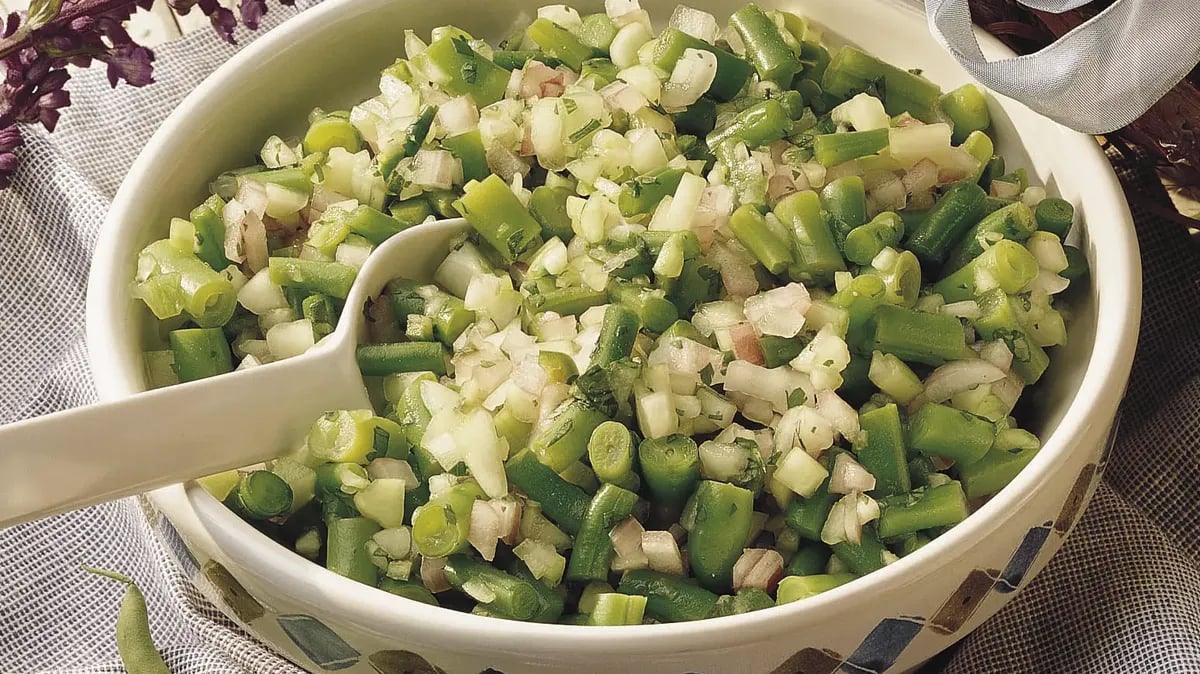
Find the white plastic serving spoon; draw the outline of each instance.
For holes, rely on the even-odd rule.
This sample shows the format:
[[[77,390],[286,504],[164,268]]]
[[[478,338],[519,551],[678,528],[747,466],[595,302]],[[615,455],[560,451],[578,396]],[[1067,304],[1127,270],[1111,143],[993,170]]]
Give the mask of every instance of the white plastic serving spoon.
[[[358,273],[335,331],[303,355],[228,374],[151,391],[121,399],[69,410],[0,427],[0,475],[9,476],[0,501],[0,528],[274,458],[296,446],[316,419],[327,410],[369,407],[368,398],[356,360],[356,348],[365,326],[363,311],[368,300],[394,278],[429,279],[448,251],[451,240],[468,229],[464,219],[452,219],[417,226],[394,236],[376,248]]]

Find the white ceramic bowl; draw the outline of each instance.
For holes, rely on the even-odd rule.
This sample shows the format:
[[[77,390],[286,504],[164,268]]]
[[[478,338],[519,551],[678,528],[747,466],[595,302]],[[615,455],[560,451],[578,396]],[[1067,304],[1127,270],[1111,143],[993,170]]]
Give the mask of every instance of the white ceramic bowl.
[[[596,628],[510,622],[428,607],[343,578],[272,543],[197,487],[181,485],[156,491],[150,498],[163,516],[155,523],[183,567],[224,611],[301,666],[314,671],[390,672],[566,672],[600,671],[741,672],[832,672],[845,662],[861,671],[903,671],[929,658],[990,617],[1046,564],[1087,501],[1104,464],[1102,453],[1126,383],[1135,344],[1140,304],[1140,273],[1135,236],[1119,184],[1095,142],[999,98],[991,105],[1000,154],[1075,204],[1087,226],[1083,246],[1094,272],[1069,328],[1071,346],[1054,350],[1053,367],[1037,397],[1040,415],[1034,428],[1045,440],[1044,449],[1014,482],[962,524],[917,552],[869,576],[802,602],[744,615],[686,624]],[[329,0],[258,39],[196,88],[157,132],[131,169],[111,208],[93,264],[87,310],[91,365],[102,397],[111,400],[145,390],[139,341],[142,315],[128,295],[137,251],[202,198],[208,179],[228,167],[246,164],[267,134],[300,131],[311,107],[342,108],[371,93],[379,70],[401,53],[403,28],[426,34],[432,27],[452,22],[479,36],[499,39],[521,14],[527,21],[537,4],[520,0],[415,2],[410,0]],[[918,67],[947,89],[969,81],[966,73],[928,36],[922,16],[900,3],[876,0],[765,3],[803,12],[836,34],[904,67]],[[724,19],[742,0],[701,0],[691,3]],[[650,2],[647,9],[661,22],[675,3]],[[997,42],[983,36],[984,51],[993,58],[1009,55]]]

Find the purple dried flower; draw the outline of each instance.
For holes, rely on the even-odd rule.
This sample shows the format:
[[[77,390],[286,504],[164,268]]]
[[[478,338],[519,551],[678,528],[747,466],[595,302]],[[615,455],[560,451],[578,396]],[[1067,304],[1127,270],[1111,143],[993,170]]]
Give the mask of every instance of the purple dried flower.
[[[147,48],[133,44],[126,44],[116,48],[107,56],[100,56],[100,60],[107,62],[107,74],[110,84],[115,87],[119,81],[123,80],[133,86],[139,87],[153,82],[152,71],[153,52]]]
[[[70,76],[65,69],[68,65],[87,67],[97,60],[106,63],[108,80],[114,88],[121,80],[134,87],[152,83],[154,52],[135,42],[123,25],[139,7],[149,9],[155,0],[60,0],[32,0],[30,14],[15,13],[0,16],[0,138],[0,188],[7,187],[18,162],[14,150],[24,142],[16,126],[20,123],[40,124],[52,132],[60,116],[60,111],[70,104],[70,94],[64,87]],[[167,0],[170,7],[182,14],[197,6],[208,18],[219,36],[232,44],[238,21],[236,15],[217,0]],[[267,10],[266,0],[239,0],[239,9],[246,27],[256,30]],[[294,0],[279,0],[290,6]]]
[[[266,12],[267,8],[265,0],[240,0],[240,11],[242,19],[248,29],[255,30],[258,28],[262,17]]]
[[[0,189],[8,187],[11,181],[11,176],[15,172],[18,162],[15,151],[23,142],[20,132],[14,124],[0,129]]]

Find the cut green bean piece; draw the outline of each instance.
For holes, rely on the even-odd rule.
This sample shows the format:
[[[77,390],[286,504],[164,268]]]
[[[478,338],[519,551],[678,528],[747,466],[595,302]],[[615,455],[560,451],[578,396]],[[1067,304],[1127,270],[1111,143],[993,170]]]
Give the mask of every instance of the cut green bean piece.
[[[528,37],[548,54],[561,61],[573,70],[579,71],[585,61],[598,55],[595,49],[585,44],[578,38],[565,29],[544,18],[539,18],[532,23],[527,30]]]
[[[484,492],[474,480],[468,480],[451,486],[419,508],[412,515],[412,535],[414,543],[421,554],[428,557],[442,557],[463,551],[467,548],[471,512],[475,500],[485,498]]]
[[[1033,213],[1023,202],[1013,202],[985,215],[982,220],[967,232],[950,253],[943,268],[943,273],[953,272],[963,267],[985,250],[985,244],[990,245],[1000,238],[1020,242],[1025,242],[1038,226]]]
[[[701,585],[710,590],[725,592],[732,586],[732,570],[748,538],[753,517],[753,492],[727,483],[706,480],[700,482],[695,494],[696,506],[695,520],[689,533],[688,551],[691,568]]]
[[[1089,266],[1086,256],[1079,248],[1069,245],[1064,245],[1063,248],[1068,262],[1068,266],[1058,274],[1072,282],[1072,287],[1074,287],[1074,282],[1087,276],[1089,271]]]
[[[963,142],[971,132],[986,130],[990,125],[991,121],[986,98],[983,92],[976,84],[966,84],[942,96],[940,100],[942,109],[953,123],[953,142],[957,144]]]
[[[940,403],[926,403],[911,417],[909,427],[909,441],[913,448],[930,457],[938,456],[950,459],[965,466],[981,459],[991,447],[996,437],[995,427],[986,420]]]
[[[611,83],[616,80],[619,70],[610,59],[604,58],[593,58],[585,60],[580,71],[580,81],[589,78],[596,83],[596,88],[601,88]]]
[[[371,585],[376,584],[378,577],[378,570],[372,561],[367,549],[367,543],[376,532],[380,531],[380,526],[372,520],[362,517],[347,517],[345,518],[330,518],[327,522],[326,554],[325,565],[328,569],[353,580]]]
[[[791,232],[795,260],[788,270],[789,276],[795,281],[825,284],[832,281],[834,273],[845,270],[845,262],[835,240],[834,234],[822,211],[820,199],[814,191],[802,191],[784,197],[775,205],[774,213]]]
[[[702,97],[681,112],[674,115],[674,120],[677,132],[682,135],[690,135],[698,137],[707,136],[715,127],[717,116],[717,110],[715,102],[708,98]]]
[[[951,247],[961,240],[966,232],[982,218],[986,193],[977,184],[970,182],[958,182],[950,187],[929,211],[927,217],[907,236],[906,245],[924,264],[941,264],[950,252]]]
[[[589,616],[587,624],[602,626],[641,625],[648,598],[638,595],[630,595],[619,593],[602,593],[596,597],[596,604]]]
[[[785,523],[807,541],[821,542],[821,532],[833,506],[840,496],[829,492],[828,487],[828,477],[813,495],[807,498],[795,498],[787,506],[785,517]],[[832,465],[831,457],[828,464]]]
[[[485,562],[463,555],[452,555],[446,559],[444,570],[447,582],[454,588],[477,600],[484,607],[494,614],[512,619],[546,623],[552,623],[558,620],[563,610],[562,600],[556,594],[544,592],[535,585],[540,581],[522,578],[507,573]]]
[[[612,484],[603,484],[592,499],[575,540],[568,563],[565,577],[569,580],[580,581],[602,581],[607,579],[613,550],[609,534],[611,529],[630,515],[638,499],[637,494]]]
[[[269,262],[269,274],[271,281],[277,285],[296,288],[311,292],[321,293],[343,300],[347,298],[358,271],[353,267],[335,262],[329,262],[288,257],[270,257]]]
[[[158,319],[174,318],[184,311],[201,328],[214,328],[228,323],[237,306],[237,293],[229,279],[192,253],[179,251],[167,238],[150,244],[138,254],[139,269],[151,268],[149,275],[135,288],[135,295],[144,301]]]
[[[623,184],[617,200],[618,207],[622,215],[628,217],[643,213],[651,213],[664,197],[674,194],[678,187],[685,171],[677,168],[665,168],[656,172],[635,178]]]
[[[745,588],[732,595],[724,595],[720,596],[710,617],[719,617],[731,615],[737,615],[772,607],[775,603],[771,596],[761,589],[755,588]]]
[[[615,283],[610,286],[609,293],[612,301],[620,304],[635,314],[643,327],[652,332],[660,333],[670,327],[679,317],[678,309],[665,296],[664,291],[647,288],[632,284]]]
[[[750,149],[767,145],[786,136],[791,127],[792,121],[787,111],[777,99],[768,99],[740,112],[728,125],[709,134],[706,139],[706,145],[714,151],[725,142],[743,143]]]
[[[405,342],[401,343],[367,344],[359,345],[356,354],[359,367],[365,376],[383,376],[397,373],[430,371],[440,376],[446,374],[446,354],[442,344],[434,342]]]
[[[237,484],[225,499],[225,504],[242,517],[254,520],[265,520],[287,512],[292,507],[293,493],[289,484],[273,472],[265,470],[257,470],[241,476]]]
[[[220,328],[196,328],[171,331],[168,335],[174,359],[173,367],[181,382],[193,381],[233,371],[232,355],[224,334]]]
[[[882,568],[886,565],[886,555],[888,551],[879,540],[872,525],[865,525],[861,533],[861,542],[857,544],[845,541],[832,545],[833,554],[847,566],[855,574],[864,575]]]
[[[543,63],[552,68],[556,67],[562,63],[559,59],[539,51],[531,50],[494,50],[492,59],[494,63],[509,71],[521,69],[531,60]]]
[[[792,262],[788,242],[780,237],[769,227],[766,218],[753,206],[748,204],[740,207],[730,216],[729,227],[737,238],[771,274],[782,274]]]
[[[826,92],[842,98],[848,98],[856,93],[864,90],[874,82],[883,81],[880,89],[886,111],[893,116],[906,112],[924,121],[932,121],[941,95],[940,88],[928,79],[887,63],[854,47],[844,46],[834,54],[823,74],[821,85]]]
[[[222,214],[226,202],[219,195],[212,195],[190,212],[189,218],[195,228],[196,248],[196,255],[213,269],[219,271],[233,263],[226,258],[224,248],[225,227]]]
[[[877,527],[878,536],[887,539],[938,527],[952,526],[964,520],[970,512],[962,485],[955,480],[944,484],[919,490],[910,494],[900,494],[884,499],[881,503],[881,512]]]
[[[897,247],[904,232],[904,222],[896,212],[887,211],[878,214],[871,221],[856,227],[847,233],[844,248],[846,258],[860,265],[868,265],[886,247]]]
[[[595,13],[582,16],[582,24],[574,31],[581,43],[595,51],[602,52],[608,52],[611,44],[618,31],[618,26],[604,13]]]
[[[554,291],[529,296],[526,302],[526,308],[530,313],[553,312],[563,315],[580,315],[590,308],[603,305],[609,303],[609,292],[605,290],[593,290],[588,287],[581,287],[573,286],[552,290]]]
[[[516,197],[502,178],[494,174],[479,182],[469,183],[463,196],[454,202],[454,206],[481,236],[509,263],[522,253],[538,245],[541,228],[538,223]]]
[[[639,326],[638,316],[620,304],[613,304],[608,306],[605,312],[600,334],[591,357],[591,365],[602,367],[631,355]]]
[[[850,231],[868,221],[865,188],[862,178],[858,176],[845,176],[833,180],[822,189],[821,202],[829,214],[836,241],[840,248]]]
[[[314,340],[318,341],[333,332],[336,327],[338,315],[332,301],[328,296],[320,294],[313,294],[305,298],[302,303],[302,316],[313,324]]]
[[[983,339],[990,340],[1000,339],[1004,341],[1013,355],[1012,368],[1024,381],[1027,385],[1036,383],[1049,365],[1049,358],[1042,347],[1034,340],[1020,319],[1020,314],[1015,304],[1016,300],[999,288],[980,294],[977,299],[983,314],[974,321],[976,331]]]
[[[919,312],[888,304],[879,307],[876,317],[872,349],[891,354],[905,361],[916,362],[937,366],[961,358],[966,347],[963,329],[958,319],[947,314],[936,314]]]
[[[679,622],[704,619],[711,615],[718,600],[718,595],[694,584],[684,578],[643,569],[626,571],[618,586],[618,590],[624,593],[641,595],[647,597],[646,614],[664,622]]]
[[[302,141],[303,148],[305,153],[328,153],[332,148],[339,147],[353,154],[361,150],[363,142],[361,134],[346,116],[335,114],[328,114],[316,120],[311,123]]]
[[[379,583],[379,589],[404,598],[433,606],[440,606],[437,600],[431,592],[418,582],[398,580],[390,578],[382,578]]]
[[[1048,197],[1037,204],[1034,212],[1038,229],[1055,234],[1061,239],[1065,239],[1071,228],[1074,218],[1074,207],[1070,202],[1056,197]]]
[[[777,592],[777,604],[781,605],[813,596],[845,584],[859,577],[853,573],[838,573],[833,574],[799,575],[789,576],[780,581]]]
[[[642,476],[655,501],[677,512],[694,490],[700,479],[701,466],[697,444],[688,436],[675,434],[659,438],[646,438],[638,447],[638,461]]]
[[[475,129],[445,138],[441,142],[442,147],[448,151],[461,162],[464,180],[484,180],[490,173],[487,162],[485,150],[479,129]]]
[[[470,95],[476,105],[482,108],[503,98],[506,91],[510,73],[474,51],[467,40],[456,36],[446,36],[432,42],[421,57],[438,73],[438,84],[451,96]]]
[[[876,479],[876,488],[871,494],[876,497],[891,496],[908,492],[912,488],[907,464],[903,430],[897,406],[893,404],[887,404],[880,408],[860,414],[860,426],[866,434],[866,441],[857,453],[857,459]]]
[[[785,576],[808,576],[822,574],[827,567],[831,552],[828,547],[822,543],[804,543],[793,555],[785,569]]]
[[[751,64],[728,51],[715,46],[681,31],[676,28],[671,27],[664,30],[655,41],[653,57],[654,65],[669,73],[688,48],[711,52],[717,57],[717,67],[716,74],[707,92],[714,99],[719,102],[731,101],[743,89],[749,80],[753,68]]]
[[[779,27],[762,9],[750,3],[730,15],[730,24],[744,43],[747,56],[762,79],[787,85],[803,66],[781,34]]]
[[[615,421],[605,421],[595,428],[588,442],[588,459],[597,477],[602,481],[621,485],[632,473],[635,451],[634,438],[625,425]]]
[[[934,292],[942,295],[947,303],[973,299],[977,293],[981,281],[993,287],[998,287],[1008,294],[1017,292],[1036,277],[1039,270],[1036,258],[1022,245],[1014,241],[1002,239],[981,253],[973,260],[954,273],[949,275],[933,286]]]
[[[875,154],[887,147],[889,137],[887,128],[869,130],[817,135],[813,139],[813,147],[815,160],[825,166],[831,166],[862,157]]]
[[[543,185],[533,190],[530,203],[530,213],[541,226],[543,239],[557,237],[565,243],[570,241],[574,236],[571,219],[567,213],[566,206],[567,199],[574,194],[571,190],[561,187],[551,187]]]
[[[887,288],[882,278],[872,274],[863,274],[852,279],[846,286],[832,297],[832,302],[846,309],[849,317],[849,323],[846,334],[847,343],[858,349],[867,349],[872,338],[872,329],[878,310],[886,302]]]
[[[415,197],[407,200],[393,202],[388,208],[389,214],[405,228],[421,223],[434,214],[431,205],[424,197]]]
[[[542,464],[532,452],[527,449],[519,452],[506,462],[505,468],[508,479],[525,493],[531,499],[538,502],[546,516],[566,532],[573,535],[579,531],[586,513],[590,499],[584,491],[560,477],[555,471]]]
[[[608,418],[605,414],[581,400],[574,400],[567,404],[550,419],[539,433],[531,439],[530,449],[540,461],[556,472],[561,472],[586,455],[588,442],[594,430]]]
[[[759,338],[759,345],[764,357],[764,365],[768,368],[779,367],[789,362],[800,354],[807,342],[802,337],[781,337],[769,335],[764,335]]]
[[[972,501],[994,495],[1013,480],[1020,472],[1037,455],[1038,449],[1006,449],[995,447],[977,461],[968,465],[956,467],[966,498]]]

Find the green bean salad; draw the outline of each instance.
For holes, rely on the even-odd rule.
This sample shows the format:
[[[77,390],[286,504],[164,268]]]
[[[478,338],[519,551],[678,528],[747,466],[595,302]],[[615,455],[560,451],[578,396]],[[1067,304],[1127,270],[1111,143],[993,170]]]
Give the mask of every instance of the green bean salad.
[[[204,478],[204,487],[271,538],[337,573],[410,599],[498,618],[597,626],[682,621],[741,613],[809,597],[891,564],[945,532],[1012,480],[1039,450],[1040,441],[1011,416],[1025,387],[1037,383],[1067,332],[1057,296],[1088,272],[1081,252],[1062,243],[1075,219],[1071,203],[1049,196],[995,154],[985,93],[971,84],[945,94],[930,80],[852,47],[827,48],[818,27],[799,15],[745,5],[722,26],[708,13],[679,5],[658,34],[636,0],[607,0],[606,12],[582,15],[564,4],[541,7],[534,21],[495,47],[451,25],[404,37],[405,56],[383,71],[378,94],[346,111],[313,110],[303,139],[269,137],[256,164],[217,176],[210,197],[140,254],[134,293],[158,319],[157,348],[145,353],[149,378],[156,387],[258,366],[301,354],[333,331],[356,273],[375,245],[424,221],[462,216],[470,225],[429,280],[396,278],[368,308],[370,339],[357,355],[375,409],[332,410],[316,421],[304,444],[271,463]]]

